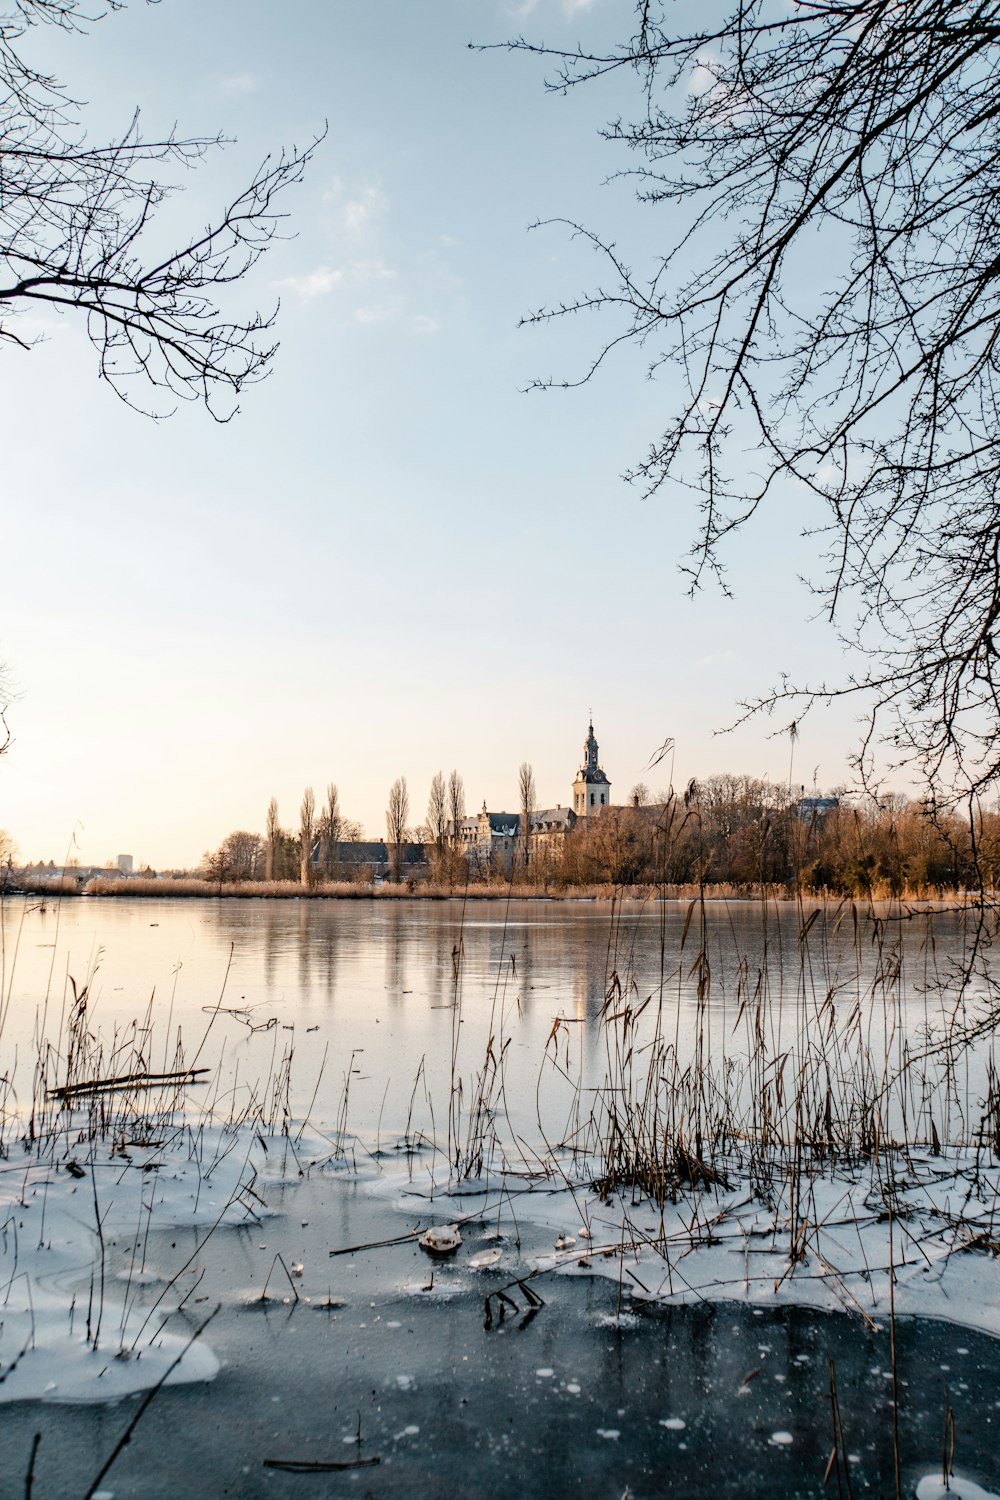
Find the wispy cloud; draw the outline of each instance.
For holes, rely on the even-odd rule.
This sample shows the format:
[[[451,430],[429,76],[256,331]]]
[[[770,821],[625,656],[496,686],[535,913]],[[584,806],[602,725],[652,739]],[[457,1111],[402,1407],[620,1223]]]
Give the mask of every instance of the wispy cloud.
[[[257,78],[248,73],[244,72],[221,79],[220,86],[224,92],[232,94],[249,94],[255,92],[259,86]]]
[[[311,301],[329,294],[338,288],[359,287],[390,282],[396,280],[396,272],[380,257],[349,261],[342,266],[322,265],[311,271],[283,278],[272,283],[276,290],[289,292],[303,302]]]
[[[539,8],[541,0],[514,0],[506,8],[508,14],[516,18],[522,18],[530,15]],[[558,0],[559,8],[565,16],[572,16],[577,13],[591,9],[596,0]]]
[[[343,183],[339,175],[334,174],[328,181],[327,185],[322,194],[322,200],[325,205],[329,205],[338,202],[343,192]]]
[[[357,307],[354,312],[354,320],[358,323],[363,325],[381,323],[391,320],[397,316],[397,309],[384,303]]]
[[[349,320],[358,327],[392,324],[415,335],[428,335],[437,332],[440,322],[432,312],[415,311],[412,303],[425,301],[407,283],[426,274],[423,257],[403,258],[402,277],[382,249],[389,242],[387,221],[390,201],[377,180],[345,182],[333,173],[322,188],[322,201],[327,210],[328,258],[322,264],[272,282],[275,289],[306,305],[335,293],[335,318]],[[455,241],[442,234],[436,255]]]
[[[396,273],[381,256],[351,262],[348,268],[348,273],[353,281],[360,282],[377,282],[395,280]]]
[[[698,55],[696,62],[688,81],[688,92],[695,97],[699,97],[712,91],[716,86],[717,76],[721,65],[718,57],[709,50]]]
[[[426,336],[436,333],[441,325],[434,316],[424,313],[411,313],[407,311],[405,299],[395,298],[390,300],[361,305],[354,310],[353,316],[354,322],[365,327],[393,323],[403,330],[419,336]]]
[[[358,196],[349,199],[344,208],[344,220],[347,228],[353,235],[359,235],[369,230],[385,216],[389,206],[388,200],[376,184],[368,184]]]
[[[286,290],[303,302],[308,302],[327,295],[343,282],[344,272],[340,269],[322,266],[315,270],[298,276],[291,276],[277,281],[273,284],[279,291]]]

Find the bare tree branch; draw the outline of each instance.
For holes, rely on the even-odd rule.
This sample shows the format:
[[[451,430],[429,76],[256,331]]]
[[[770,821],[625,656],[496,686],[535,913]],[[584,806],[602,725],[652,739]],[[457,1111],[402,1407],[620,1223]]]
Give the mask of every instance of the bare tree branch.
[[[574,225],[601,257],[608,280],[578,299],[534,312],[529,322],[594,311],[618,320],[578,378],[593,379],[608,354],[624,344],[643,349],[650,374],[668,376],[680,399],[664,431],[628,477],[649,495],[674,485],[698,495],[701,522],[687,566],[691,588],[723,575],[724,549],[779,486],[792,486],[825,517],[815,530],[822,563],[810,583],[859,665],[846,680],[815,685],[783,682],[747,710],[787,708],[793,720],[813,701],[857,695],[870,710],[860,763],[880,735],[939,790],[979,791],[1000,777],[1000,679],[997,667],[1000,581],[1000,4],[948,0],[803,0],[791,10],[770,0],[740,0],[726,12],[641,2],[635,35],[605,53],[547,49],[519,39],[507,45],[553,63],[552,88],[564,91],[627,69],[639,83],[639,112],[606,126],[604,139],[630,156],[623,173],[649,208],[669,216],[666,242],[639,275],[606,237]]]
[[[267,157],[247,185],[210,222],[166,255],[147,249],[164,203],[177,189],[169,174],[194,165],[226,142],[222,136],[145,138],[137,111],[122,134],[105,145],[91,145],[82,126],[82,111],[55,79],[30,69],[15,47],[30,25],[47,23],[78,31],[120,5],[117,0],[88,15],[75,0],[17,0],[9,9],[0,15],[0,341],[26,350],[36,339],[17,327],[16,313],[40,305],[79,315],[99,355],[99,373],[123,401],[158,417],[167,414],[179,400],[200,400],[217,420],[226,421],[236,412],[242,388],[266,376],[277,346],[272,335],[276,309],[232,318],[219,309],[224,290],[245,277],[280,232],[285,215],[279,201],[284,190],[298,182],[317,141]],[[135,390],[144,386],[155,393],[144,408]]]

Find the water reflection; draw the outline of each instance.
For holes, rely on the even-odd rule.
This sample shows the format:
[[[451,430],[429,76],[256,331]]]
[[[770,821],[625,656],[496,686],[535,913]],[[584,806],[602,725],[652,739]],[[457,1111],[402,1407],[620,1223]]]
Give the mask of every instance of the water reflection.
[[[459,1040],[459,1067],[467,1074],[480,1065],[490,1034],[509,1041],[508,1103],[534,1122],[536,1080],[555,1018],[567,1017],[587,1086],[600,1081],[605,1055],[600,1020],[608,994],[620,1005],[645,1006],[643,1025],[658,1023],[682,1056],[697,1045],[716,1066],[746,1055],[758,1027],[774,1056],[794,1048],[810,1028],[839,1027],[896,1067],[925,1048],[928,1034],[973,1014],[994,991],[991,948],[970,968],[975,926],[962,912],[866,914],[850,907],[765,907],[751,903],[628,903],[615,908],[595,902],[255,901],[65,901],[56,911],[8,899],[2,910],[6,993],[11,1002],[5,1043],[31,1059],[36,1008],[48,993],[50,1015],[58,1013],[65,974],[84,975],[98,952],[102,954],[95,990],[95,1021],[108,1028],[128,1022],[155,991],[155,1011],[197,1036],[226,979],[224,1003],[297,1028],[302,1059],[314,1061],[329,1042],[331,1077],[341,1078],[353,1049],[364,1048],[367,1077],[351,1100],[357,1129],[374,1129],[387,1083],[386,1119],[404,1118],[418,1063],[425,1058],[427,1087],[443,1119],[450,1080],[454,1020]],[[974,1068],[945,1080],[939,1124],[974,1119],[980,1079]],[[910,1116],[918,1118],[939,1078],[928,1064],[928,1081],[915,1077]],[[231,1037],[248,1063],[254,1042],[234,1023]],[[317,1107],[336,1115],[336,1089],[321,1088]],[[956,990],[957,976],[970,973],[963,996]],[[314,1075],[300,1085],[303,1097],[311,1095]]]

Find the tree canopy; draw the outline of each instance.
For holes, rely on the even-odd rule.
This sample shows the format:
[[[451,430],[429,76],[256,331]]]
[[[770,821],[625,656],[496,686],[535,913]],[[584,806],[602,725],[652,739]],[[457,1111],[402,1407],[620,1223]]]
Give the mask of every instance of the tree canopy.
[[[701,520],[688,562],[692,588],[724,570],[726,546],[783,482],[796,484],[822,542],[812,586],[855,656],[855,671],[842,682],[782,683],[750,709],[787,704],[793,720],[814,700],[862,694],[871,711],[864,751],[880,733],[936,786],[979,790],[1000,776],[1000,704],[996,638],[1000,611],[1000,252],[1000,5],[956,0],[801,0],[791,8],[774,0],[741,0],[727,9],[639,0],[633,34],[603,51],[556,51],[520,38],[508,46],[545,57],[554,68],[548,86],[566,91],[624,71],[635,79],[635,113],[607,124],[603,137],[628,157],[621,170],[662,226],[663,240],[639,270],[607,235],[575,223],[604,265],[600,282],[576,300],[536,311],[529,322],[594,310],[611,318],[589,366],[561,385],[590,379],[614,349],[637,347],[675,402],[662,431],[628,477],[650,494],[676,484],[697,492]]]

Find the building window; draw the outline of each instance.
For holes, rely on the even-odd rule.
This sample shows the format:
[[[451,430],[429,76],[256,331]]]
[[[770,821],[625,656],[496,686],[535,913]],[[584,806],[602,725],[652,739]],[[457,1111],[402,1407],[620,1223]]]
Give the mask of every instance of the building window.
[[[600,798],[601,804],[602,805],[606,804],[605,803],[605,794],[602,793]]]
[[[590,805],[594,807],[595,801],[595,794],[591,792],[590,797]]]

